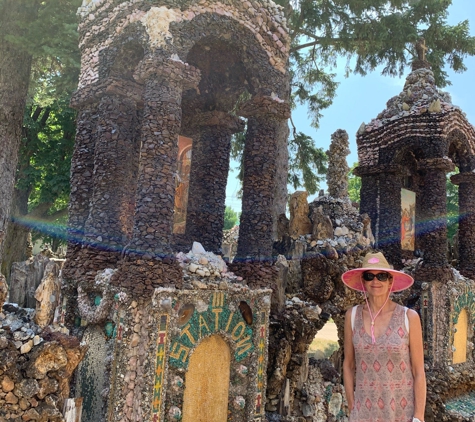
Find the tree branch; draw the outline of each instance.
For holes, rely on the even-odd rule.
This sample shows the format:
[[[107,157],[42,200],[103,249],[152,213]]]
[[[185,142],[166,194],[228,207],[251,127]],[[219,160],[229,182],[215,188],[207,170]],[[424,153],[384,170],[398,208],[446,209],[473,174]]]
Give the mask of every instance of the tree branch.
[[[32,116],[31,115],[32,120],[36,122],[38,119],[43,109],[43,107],[39,106],[37,106]]]
[[[310,47],[324,43],[330,45],[336,46],[341,44],[345,42],[352,45],[356,45],[364,43],[370,40],[358,39],[353,39],[343,40],[339,38],[320,37],[306,31],[300,31],[301,35],[303,35],[314,40],[314,41],[299,45],[290,49],[291,52],[300,50],[304,48]]]

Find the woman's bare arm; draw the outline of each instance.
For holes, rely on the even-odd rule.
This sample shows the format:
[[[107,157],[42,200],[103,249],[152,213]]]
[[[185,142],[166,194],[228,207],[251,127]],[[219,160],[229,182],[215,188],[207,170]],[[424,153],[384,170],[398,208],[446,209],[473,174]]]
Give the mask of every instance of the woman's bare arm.
[[[346,396],[348,404],[350,410],[352,410],[354,405],[354,390],[355,368],[355,356],[353,343],[352,336],[353,336],[351,324],[351,315],[352,309],[350,308],[346,313],[345,317],[344,340],[344,352],[343,373],[343,377]]]
[[[424,420],[424,416],[426,401],[426,380],[424,366],[422,331],[419,315],[414,310],[408,310],[407,314],[409,322],[409,343],[412,371],[414,379],[414,391],[415,399],[414,416],[422,421]]]

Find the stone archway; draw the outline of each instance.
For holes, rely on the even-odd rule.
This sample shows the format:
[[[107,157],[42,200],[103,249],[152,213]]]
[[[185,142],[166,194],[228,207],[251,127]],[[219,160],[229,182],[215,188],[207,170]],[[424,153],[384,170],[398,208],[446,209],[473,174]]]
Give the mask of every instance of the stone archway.
[[[214,335],[205,338],[195,350],[190,358],[188,369],[186,376],[183,409],[183,422],[225,422],[227,421],[231,355],[229,347],[220,335]]]

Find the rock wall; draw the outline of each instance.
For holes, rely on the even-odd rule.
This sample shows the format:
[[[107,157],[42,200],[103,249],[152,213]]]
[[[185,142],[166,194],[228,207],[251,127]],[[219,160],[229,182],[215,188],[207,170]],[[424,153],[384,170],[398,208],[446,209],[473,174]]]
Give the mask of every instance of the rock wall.
[[[38,421],[64,421],[63,414],[63,402],[69,395],[70,383],[73,372],[85,354],[87,346],[81,345],[76,338],[46,329],[42,329],[33,322],[34,311],[30,309],[24,309],[12,304],[6,303],[0,313],[0,420],[25,421],[33,420]]]

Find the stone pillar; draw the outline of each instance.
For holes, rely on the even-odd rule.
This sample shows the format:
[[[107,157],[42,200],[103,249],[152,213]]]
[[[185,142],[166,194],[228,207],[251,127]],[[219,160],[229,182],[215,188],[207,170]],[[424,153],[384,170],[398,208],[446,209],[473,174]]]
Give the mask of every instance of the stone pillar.
[[[276,176],[274,197],[273,218],[274,223],[273,228],[273,240],[275,241],[279,240],[278,226],[279,216],[285,213],[288,200],[288,193],[287,189],[288,177],[288,165],[289,161],[288,144],[289,132],[290,132],[287,120],[281,120],[277,122],[277,135],[275,147],[276,147]]]
[[[181,125],[181,100],[183,90],[197,87],[200,78],[198,70],[182,62],[156,57],[146,57],[139,65],[135,75],[136,80],[144,82],[144,106],[141,129],[141,147],[135,206],[134,225],[132,238],[126,249],[119,273],[112,278],[112,283],[134,289],[137,294],[142,294],[168,282],[174,285],[182,279],[180,268],[172,256],[170,244],[172,234],[174,209],[175,179],[177,167],[178,137]]]
[[[190,66],[178,61],[164,61],[157,58],[147,58],[139,66],[135,77],[145,83],[143,119],[141,129],[141,146],[133,237],[130,248],[135,249],[137,253],[158,254],[170,252],[170,238],[172,233],[173,221],[175,186],[175,177],[177,168],[178,138],[181,125],[181,102],[183,87],[188,84],[192,85],[198,82],[198,72]],[[189,77],[187,82],[187,72]]]
[[[79,113],[75,150],[72,162],[71,181],[72,187],[69,216],[70,241],[64,275],[69,278],[93,281],[97,271],[109,267],[114,267],[131,231],[132,223],[136,172],[138,164],[137,129],[137,104],[141,99],[141,87],[135,83],[115,78],[107,78],[76,93],[72,100],[72,105],[85,108]]]
[[[379,209],[378,228],[377,247],[383,251],[388,261],[397,269],[402,268],[401,255],[401,199],[402,177],[399,169],[394,167],[384,169],[380,174],[379,179]]]
[[[191,248],[191,241],[199,241],[207,251],[221,253],[221,245],[223,232],[226,190],[232,134],[244,130],[244,122],[238,118],[221,111],[200,113],[192,118],[193,122],[199,133],[195,138],[192,149],[192,157],[186,226],[186,236],[190,243]]]
[[[446,173],[454,170],[454,165],[450,159],[446,158],[434,158],[418,161],[418,172],[423,175],[422,180],[423,186],[419,188],[420,196],[416,200],[421,205],[417,208],[419,212],[416,216],[416,248],[421,249],[423,253],[424,267],[429,268],[439,268],[444,269],[448,268],[447,249],[446,191]]]
[[[91,245],[96,245],[101,251],[120,252],[130,238],[132,229],[136,179],[138,163],[138,144],[137,133],[138,115],[136,103],[133,99],[116,95],[105,95],[101,100],[98,107],[98,115],[97,138],[95,151],[94,164],[93,194],[91,200],[91,209],[86,224],[86,234]]]
[[[348,192],[348,173],[350,169],[347,163],[346,158],[350,152],[349,148],[348,135],[345,130],[340,129],[331,134],[331,142],[329,150],[327,151],[328,161],[328,168],[326,178],[327,178],[328,190],[330,196],[336,199],[345,199],[349,197]]]
[[[378,239],[379,233],[378,221],[379,211],[379,170],[375,167],[364,167],[358,166],[353,171],[355,175],[361,177],[360,202],[360,214],[368,214],[371,220],[371,229],[375,239]]]
[[[75,262],[81,249],[85,242],[84,234],[86,221],[89,214],[89,206],[91,199],[93,188],[93,179],[94,155],[96,139],[97,123],[97,102],[94,98],[87,102],[84,101],[85,92],[80,91],[76,92],[71,101],[71,106],[78,110],[74,151],[71,162],[70,183],[71,188],[69,206],[68,233],[68,243],[66,261],[63,267],[63,276],[70,279],[74,278],[75,272],[77,265]]]
[[[469,173],[462,173],[451,176],[452,183],[459,186],[459,233],[458,237],[459,247],[459,262],[458,266],[462,274],[468,278],[475,279],[475,174],[471,172]]]
[[[276,165],[277,157],[275,153],[275,143],[282,128],[282,122],[286,122],[290,115],[290,109],[288,104],[276,100],[271,97],[255,97],[241,108],[241,115],[248,118],[248,123],[244,153],[244,172],[242,210],[238,248],[237,255],[238,259],[248,257],[256,259],[271,260],[273,240],[274,210],[274,194],[276,190]]]

